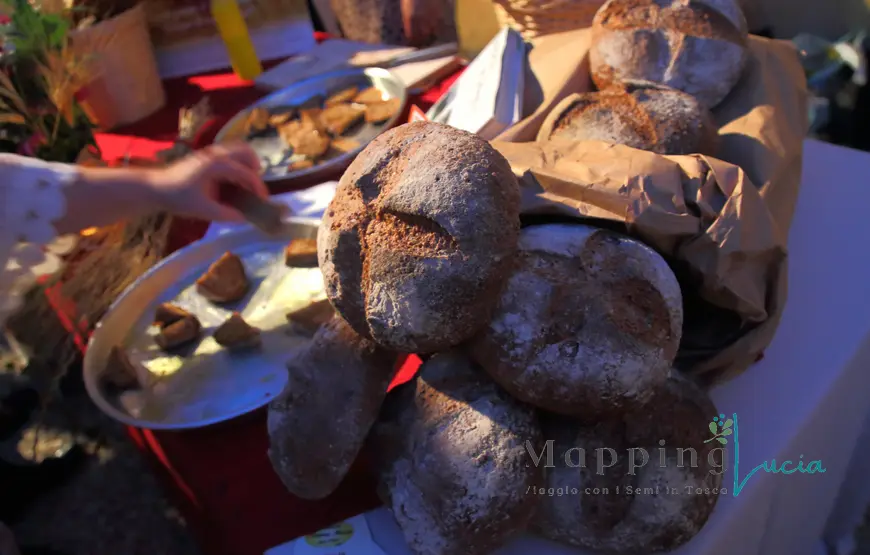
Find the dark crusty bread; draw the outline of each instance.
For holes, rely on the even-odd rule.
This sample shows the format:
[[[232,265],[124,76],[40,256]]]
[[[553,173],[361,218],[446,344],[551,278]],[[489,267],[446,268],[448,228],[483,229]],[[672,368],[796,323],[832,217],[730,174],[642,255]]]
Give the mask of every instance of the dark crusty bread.
[[[393,392],[372,435],[372,452],[380,459],[381,481],[379,490],[397,521],[412,552],[419,555],[486,555],[528,526],[538,500],[528,489],[542,485],[542,469],[533,465],[526,444],[537,452],[541,449],[540,429],[533,409],[513,399],[490,380],[461,352],[452,351],[436,355],[423,364],[417,382]]]
[[[218,327],[215,331],[213,337],[218,344],[230,350],[241,350],[254,348],[261,345],[261,338],[259,329],[248,324],[238,312],[233,312],[231,316]]]
[[[713,436],[707,425],[717,410],[708,397],[693,381],[674,370],[647,405],[641,405],[621,419],[584,424],[565,417],[551,416],[543,418],[544,440],[553,441],[553,468],[547,468],[547,488],[562,488],[563,495],[543,496],[532,527],[538,534],[553,540],[599,552],[618,554],[652,553],[672,550],[686,543],[704,526],[720,494],[711,490],[720,488],[726,458],[721,443],[704,441]],[[580,449],[584,449],[585,468],[578,468]],[[634,466],[628,450],[633,449]],[[648,456],[644,465],[644,451]]]
[[[217,303],[225,303],[234,302],[242,298],[248,290],[249,284],[241,259],[233,253],[226,252],[216,261],[208,269],[196,282],[197,292],[208,300]]]
[[[269,457],[278,476],[291,493],[305,499],[319,499],[327,496],[336,489],[352,464],[377,416],[395,370],[396,356],[359,336],[337,316],[319,330],[306,348],[296,353],[288,363],[288,382],[280,396],[270,403],[268,413]]]
[[[539,131],[538,140],[545,141],[554,138],[562,138],[572,140],[594,140],[624,145],[665,155],[677,155],[697,153],[715,155],[718,136],[712,114],[693,97],[678,90],[651,83],[637,82],[599,92],[575,94],[564,99],[550,113]]]
[[[486,322],[513,261],[519,228],[519,185],[506,160],[485,141],[476,136],[445,125],[421,122],[400,126],[380,136],[366,147],[345,172],[318,231],[318,254],[328,296],[335,307],[357,332],[369,337],[385,347],[396,351],[425,353],[443,350],[466,340]]]
[[[722,101],[738,81],[745,65],[748,51],[748,35],[746,21],[736,0],[609,0],[597,13],[593,21],[590,66],[593,80],[600,90],[630,80],[650,81],[676,88],[694,96],[708,108],[713,108]]]
[[[557,413],[592,418],[622,412],[649,398],[653,389],[664,381],[678,349],[682,327],[681,287],[665,261],[646,245],[615,233],[578,224],[550,224],[525,228],[520,236],[517,266],[487,327],[469,343],[472,357],[501,385],[520,400]]]

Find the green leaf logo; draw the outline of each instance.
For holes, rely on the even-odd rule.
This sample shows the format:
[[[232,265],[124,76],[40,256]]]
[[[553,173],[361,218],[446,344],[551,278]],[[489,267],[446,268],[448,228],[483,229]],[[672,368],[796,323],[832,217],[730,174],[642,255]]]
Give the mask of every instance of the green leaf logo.
[[[708,426],[709,432],[714,435],[703,442],[708,443],[714,440],[725,446],[728,440],[724,437],[733,434],[733,419],[725,419],[725,414],[720,414],[712,419]]]

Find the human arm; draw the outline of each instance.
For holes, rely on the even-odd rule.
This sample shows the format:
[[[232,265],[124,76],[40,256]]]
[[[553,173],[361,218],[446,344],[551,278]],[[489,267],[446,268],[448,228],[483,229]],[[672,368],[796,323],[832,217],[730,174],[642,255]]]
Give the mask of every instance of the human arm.
[[[268,190],[259,176],[259,159],[249,147],[243,144],[225,146],[217,145],[196,152],[165,168],[80,168],[76,179],[65,188],[66,211],[54,224],[58,234],[74,232],[90,227],[97,227],[156,211],[165,211],[178,215],[217,221],[242,221],[242,215],[235,209],[220,202],[219,191],[222,183],[228,183],[248,190],[261,197],[268,197]]]
[[[243,218],[238,211],[221,203],[218,195],[222,182],[245,188],[262,198],[269,194],[259,175],[259,159],[246,144],[226,146],[213,146],[196,152],[165,168],[93,168],[56,164],[9,154],[0,154],[0,230],[6,237],[4,242],[48,243],[57,235],[72,233],[91,227],[98,227],[159,210],[206,220],[239,221]]]
[[[219,202],[220,184],[227,182],[245,188],[262,197],[269,193],[258,175],[259,160],[247,145],[210,146],[163,169],[105,168],[86,168],[0,153],[0,329],[5,319],[19,305],[23,294],[37,276],[55,272],[60,266],[60,260],[40,247],[54,242],[56,237],[91,227],[96,227],[155,211],[161,211],[210,220],[242,220],[241,213]]]

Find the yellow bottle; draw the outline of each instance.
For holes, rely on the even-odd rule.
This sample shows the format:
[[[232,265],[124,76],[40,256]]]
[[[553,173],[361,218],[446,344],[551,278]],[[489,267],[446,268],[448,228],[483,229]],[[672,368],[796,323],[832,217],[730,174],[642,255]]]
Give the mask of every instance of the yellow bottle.
[[[500,27],[493,0],[455,0],[455,21],[458,38],[460,55],[467,59],[472,59],[480,52],[499,31]]]
[[[241,79],[252,80],[262,73],[262,67],[251,39],[247,25],[237,0],[210,0],[211,13],[227,49],[233,70]]]

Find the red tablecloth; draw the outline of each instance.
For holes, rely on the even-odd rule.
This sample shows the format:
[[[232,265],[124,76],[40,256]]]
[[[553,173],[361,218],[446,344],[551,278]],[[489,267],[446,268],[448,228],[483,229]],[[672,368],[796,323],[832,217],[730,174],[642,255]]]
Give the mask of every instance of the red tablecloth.
[[[315,502],[301,500],[288,493],[273,472],[266,455],[268,443],[265,424],[265,410],[203,429],[180,432],[153,431],[131,428],[130,435],[137,444],[154,462],[157,470],[207,555],[252,555],[378,505],[364,460],[359,460],[338,491],[327,499]],[[223,122],[262,95],[247,82],[242,82],[229,72],[166,81],[167,106],[157,114],[133,126],[96,137],[105,158],[110,160],[126,156],[149,157],[172,144],[177,132],[178,110],[208,96],[213,110],[218,117],[210,129],[215,132]],[[457,76],[452,76],[422,96],[410,100],[425,111]],[[207,226],[186,226],[174,243],[176,247],[202,236]],[[414,356],[402,369],[396,381],[410,379],[419,362]]]

